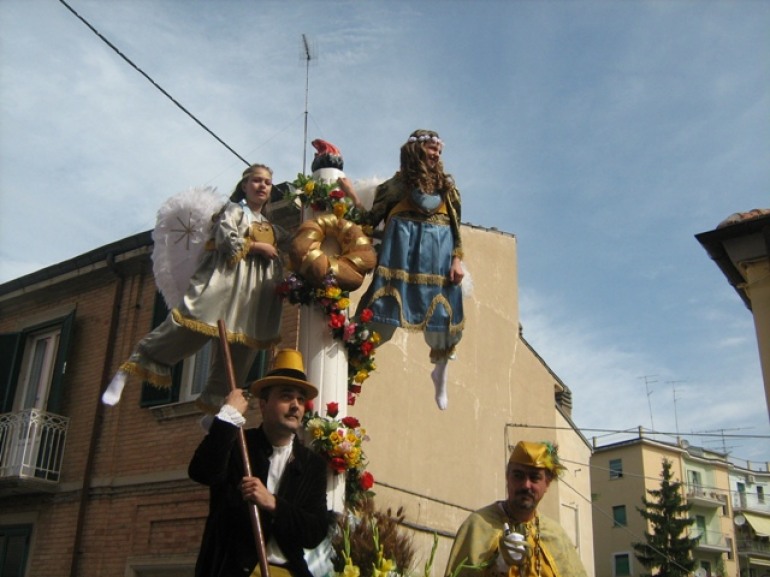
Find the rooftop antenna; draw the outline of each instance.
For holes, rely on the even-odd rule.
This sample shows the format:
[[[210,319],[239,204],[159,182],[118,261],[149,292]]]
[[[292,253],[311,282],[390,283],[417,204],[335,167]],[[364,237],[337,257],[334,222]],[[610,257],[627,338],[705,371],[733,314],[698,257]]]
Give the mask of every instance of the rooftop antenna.
[[[651,430],[655,431],[653,416],[650,397],[652,393],[649,387],[649,384],[658,382],[654,381],[648,380],[658,375],[646,375],[638,378],[644,379],[647,398],[650,415],[651,425]]]
[[[675,384],[680,383],[687,382],[682,380],[676,381],[666,381],[666,384],[672,384],[673,404],[675,420],[675,429],[677,440],[679,442],[679,437],[678,418],[676,402],[677,402],[676,389]]]
[[[306,174],[307,139],[308,140],[307,132],[308,126],[308,106],[309,84],[309,69],[311,60],[315,58],[315,54],[311,48],[307,36],[303,32],[302,36],[303,50],[303,55],[306,65],[306,81],[305,100],[304,123],[303,154],[302,174]]]

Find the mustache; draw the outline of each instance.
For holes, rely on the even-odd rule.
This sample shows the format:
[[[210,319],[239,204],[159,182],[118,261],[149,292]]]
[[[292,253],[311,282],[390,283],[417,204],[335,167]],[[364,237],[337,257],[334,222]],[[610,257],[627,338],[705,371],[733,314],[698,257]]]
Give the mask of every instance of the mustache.
[[[521,489],[514,494],[517,496],[527,496],[533,498],[535,496],[533,492],[527,489]]]

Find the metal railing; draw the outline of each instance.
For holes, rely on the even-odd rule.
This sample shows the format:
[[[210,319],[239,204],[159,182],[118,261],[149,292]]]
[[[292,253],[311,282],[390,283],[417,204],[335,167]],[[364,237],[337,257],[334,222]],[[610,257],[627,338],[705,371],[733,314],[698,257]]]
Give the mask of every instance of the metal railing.
[[[13,478],[19,479],[30,478],[58,483],[60,476],[69,418],[36,409],[26,409],[18,412],[0,414],[0,479]]]

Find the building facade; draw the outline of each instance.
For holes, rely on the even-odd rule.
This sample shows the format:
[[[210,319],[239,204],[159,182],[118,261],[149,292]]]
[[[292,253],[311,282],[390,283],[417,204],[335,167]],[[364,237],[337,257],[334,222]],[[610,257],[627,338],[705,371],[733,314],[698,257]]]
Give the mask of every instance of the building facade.
[[[743,470],[729,461],[725,454],[690,446],[685,442],[672,444],[646,438],[641,432],[637,438],[595,448],[592,458],[592,493],[595,507],[593,517],[595,568],[596,577],[635,577],[648,572],[636,559],[632,543],[644,543],[644,535],[650,528],[637,509],[643,506],[641,497],[651,498],[647,491],[659,489],[664,459],[670,461],[673,481],[682,482],[682,500],[690,505],[689,517],[693,520],[686,534],[698,539],[694,554],[697,576],[702,577],[764,577],[766,570],[761,568],[764,558],[761,550],[767,546],[753,531],[751,526],[743,528],[738,525],[749,524],[738,514],[743,510],[735,505],[741,503],[738,481],[750,475],[752,479],[767,479],[767,464],[757,468],[745,463]],[[760,513],[756,497],[752,503],[751,519],[767,518],[767,511]],[[748,506],[749,498],[743,485],[743,506]],[[752,546],[756,561],[749,563],[749,550]]]
[[[26,576],[191,576],[208,508],[208,491],[187,478],[187,463],[203,435],[195,402],[207,362],[206,349],[177,368],[174,387],[163,392],[130,379],[119,404],[111,408],[100,403],[102,389],[139,340],[166,312],[153,283],[150,233],[138,234],[0,286],[0,400],[0,575]],[[434,405],[427,346],[420,335],[400,332],[377,352],[377,369],[366,383],[358,402],[347,413],[359,418],[372,439],[365,448],[374,477],[377,507],[405,507],[405,524],[414,534],[421,565],[427,560],[434,533],[440,536],[433,574],[441,576],[455,530],[469,512],[505,495],[504,471],[509,450],[519,439],[558,441],[568,462],[589,463],[590,447],[571,421],[571,393],[519,334],[515,236],[464,225],[466,261],[475,281],[475,294],[466,300],[466,332],[449,372],[449,410],[441,412]],[[563,521],[588,568],[593,567],[589,467],[570,466],[569,483],[553,487],[543,504],[545,513]],[[296,347],[300,309],[286,304],[283,313],[283,346]],[[269,355],[260,356],[252,369],[255,377],[269,366]]]

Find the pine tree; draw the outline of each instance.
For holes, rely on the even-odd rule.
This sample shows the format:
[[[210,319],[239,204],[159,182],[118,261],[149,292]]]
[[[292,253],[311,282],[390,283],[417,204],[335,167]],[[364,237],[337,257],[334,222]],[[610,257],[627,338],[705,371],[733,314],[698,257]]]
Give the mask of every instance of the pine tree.
[[[684,577],[691,573],[695,565],[692,553],[699,539],[687,537],[686,530],[694,521],[688,515],[691,505],[684,502],[680,490],[682,482],[672,481],[671,462],[664,458],[660,489],[647,490],[652,499],[642,498],[643,508],[636,508],[651,526],[651,532],[645,532],[645,543],[633,543],[636,557],[645,568],[656,572],[643,575],[643,577]]]

